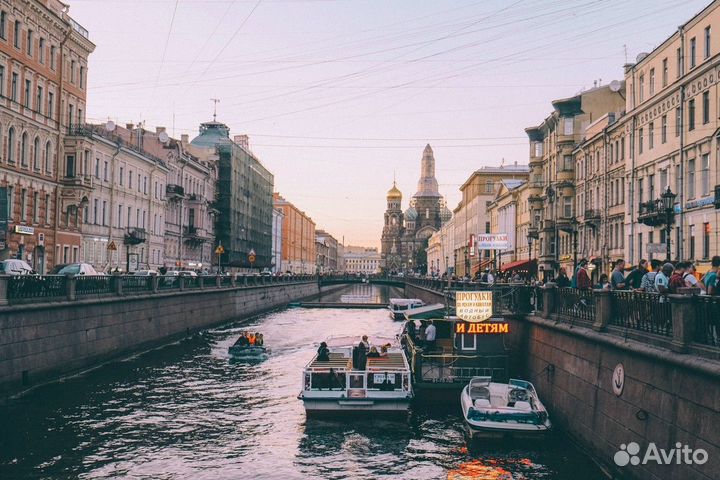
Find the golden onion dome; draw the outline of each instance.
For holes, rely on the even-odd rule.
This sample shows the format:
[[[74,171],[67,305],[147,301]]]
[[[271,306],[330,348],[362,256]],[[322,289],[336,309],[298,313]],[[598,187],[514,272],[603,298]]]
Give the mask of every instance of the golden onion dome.
[[[387,192],[387,198],[390,199],[402,199],[402,194],[399,189],[398,190],[394,181],[392,188]]]

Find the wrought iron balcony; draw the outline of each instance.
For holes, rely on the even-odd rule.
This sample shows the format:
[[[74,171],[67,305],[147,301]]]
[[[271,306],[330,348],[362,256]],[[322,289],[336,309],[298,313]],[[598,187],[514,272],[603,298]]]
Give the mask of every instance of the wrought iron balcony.
[[[195,226],[183,226],[183,241],[186,243],[196,244],[200,244],[206,241],[207,239],[201,232],[199,228]]]
[[[539,237],[539,231],[537,227],[531,226],[533,227],[529,227],[528,230],[527,236],[530,238],[534,239],[538,239]]]
[[[662,200],[660,199],[639,203],[638,221],[643,224],[649,226],[658,226],[666,224],[667,220],[667,214]]]
[[[145,243],[147,239],[147,231],[143,228],[129,227],[124,237],[124,245],[136,245],[141,243]]]
[[[180,185],[174,184],[166,184],[166,196],[171,200],[176,200],[184,198],[184,187]]]
[[[585,223],[595,227],[599,226],[601,221],[601,213],[599,209],[586,209],[584,213],[584,219]]]
[[[203,196],[199,194],[189,194],[187,197],[188,202],[197,203],[201,202],[203,200]]]

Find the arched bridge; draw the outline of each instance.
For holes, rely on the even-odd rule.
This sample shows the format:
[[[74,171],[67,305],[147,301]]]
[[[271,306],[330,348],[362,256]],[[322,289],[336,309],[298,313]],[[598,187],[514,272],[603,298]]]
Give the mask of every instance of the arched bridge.
[[[406,283],[404,279],[400,277],[361,277],[353,275],[337,275],[335,276],[319,276],[318,281],[320,286],[347,284],[359,284],[364,283],[393,286],[401,288],[405,287]]]

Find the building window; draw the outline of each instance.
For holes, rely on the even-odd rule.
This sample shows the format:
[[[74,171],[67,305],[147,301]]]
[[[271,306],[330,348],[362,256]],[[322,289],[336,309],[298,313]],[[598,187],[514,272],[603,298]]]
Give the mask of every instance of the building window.
[[[66,166],[65,177],[70,178],[74,178],[75,176],[75,156],[73,155],[66,155]]]
[[[44,169],[46,173],[50,173],[51,171],[51,149],[52,147],[50,142],[48,141],[45,146],[44,159]]]
[[[704,45],[704,58],[707,59],[710,57],[711,53],[711,27],[707,26],[704,31],[704,38],[705,42]]]
[[[34,170],[39,171],[40,169],[39,156],[40,158],[40,149],[39,138],[36,137],[34,140],[33,147],[33,166]]]
[[[99,181],[100,177],[100,159],[98,158],[96,158],[95,167],[95,176]]]
[[[71,83],[75,83],[76,82],[75,75],[75,63],[77,63],[73,60],[71,60],[70,67],[70,81]]]
[[[662,87],[666,87],[668,83],[668,59],[664,58],[662,62]]]
[[[50,222],[51,207],[50,202],[50,198],[51,198],[49,194],[45,194],[45,224],[49,224]]]
[[[52,119],[54,111],[53,108],[54,100],[54,96],[53,92],[48,92],[48,107],[47,116]]]
[[[133,174],[132,170],[129,170],[128,180],[129,178],[128,186],[131,190],[133,187]]]
[[[710,189],[709,154],[707,153],[702,155],[701,160],[701,195],[706,196],[710,194]]]
[[[644,153],[643,152],[644,135],[643,128],[638,129],[638,149],[640,154]]]
[[[625,158],[625,136],[621,137],[620,150],[620,157],[623,161]]]
[[[16,73],[12,73],[11,90],[11,99],[13,102],[17,102],[18,96],[18,74]]]
[[[121,165],[121,167],[119,167],[119,183],[122,187],[124,184],[124,169]]]
[[[40,37],[39,42],[39,53],[38,57],[41,64],[45,64],[45,39]]]
[[[651,70],[650,68],[649,79],[649,94],[651,97],[654,93],[655,89],[655,70],[653,67]]]
[[[31,86],[32,88],[31,80],[25,80],[24,102],[24,106],[27,108],[31,108]]]
[[[4,96],[5,94],[4,90],[5,80],[5,68],[4,66],[0,66],[0,96]]]
[[[705,124],[709,123],[710,117],[710,106],[709,91],[705,91],[703,94],[702,98],[703,102],[703,124]]]
[[[42,107],[43,101],[42,103],[43,92],[43,88],[40,86],[37,87],[36,105],[36,109],[38,113],[42,113]]]
[[[691,69],[695,67],[696,65],[696,38],[694,37],[690,39],[690,67]]]
[[[84,87],[84,82],[85,70],[83,66],[80,66],[79,71],[79,85],[82,90]]]
[[[26,167],[27,165],[28,167],[27,158],[27,152],[28,148],[27,139],[27,134],[28,133],[24,132],[21,138],[21,148],[20,152],[21,158],[21,165]]]
[[[695,258],[695,225],[690,225],[689,246],[689,258],[692,260],[696,259]]]
[[[26,47],[26,51],[27,55],[32,57],[33,34],[32,30],[28,29],[26,38],[27,40]]]
[[[19,49],[20,49],[20,38],[21,26],[20,21],[15,21],[14,26],[14,46]]]
[[[640,75],[639,80],[639,87],[638,92],[639,90],[639,102],[643,103],[644,99],[644,75]]]
[[[38,223],[39,219],[39,192],[34,192],[33,197],[33,223]]]
[[[7,40],[7,13],[4,11],[0,11],[0,36],[3,40]]]
[[[108,201],[103,201],[102,208],[102,225],[105,226],[107,225],[106,220],[107,202]]]
[[[648,148],[651,149],[654,147],[654,122],[650,122],[648,128],[648,139],[649,143]]]
[[[123,227],[122,223],[123,205],[119,205],[118,209],[118,213],[117,228],[121,228]]]
[[[13,219],[14,215],[14,187],[11,185],[7,187],[8,205],[8,213],[9,219]]]
[[[563,213],[565,218],[571,218],[572,216],[572,198],[567,196],[565,198],[564,196]]]
[[[56,47],[51,45],[50,50],[50,68],[53,70],[57,69],[56,68]]]
[[[664,144],[667,142],[667,115],[663,115],[661,119],[661,143]]]
[[[687,178],[688,182],[687,186],[688,196],[691,199],[695,197],[695,159],[690,159],[692,160],[688,160],[688,167]]]
[[[109,179],[108,174],[109,176],[109,165],[107,161],[104,162],[103,179],[104,181],[108,181]]]
[[[486,182],[485,189],[485,193],[492,193],[493,191],[493,183],[491,180],[487,180]]]
[[[574,129],[574,119],[571,117],[565,117],[563,123],[563,134],[566,135],[573,135]]]
[[[681,48],[677,48],[676,53],[676,70],[677,68],[676,74],[676,78],[680,78],[682,71],[682,59]]]
[[[710,223],[703,223],[703,247],[702,258],[706,259],[710,257],[710,238],[711,228]]]
[[[653,174],[654,175],[649,175],[648,180],[648,185],[649,197],[648,195],[649,200],[654,200],[655,198],[655,192],[654,188],[655,184],[655,175]]]
[[[666,169],[662,169],[664,170],[660,170],[660,187],[661,191],[665,191],[668,185],[669,185],[668,180],[668,170]]]
[[[21,189],[21,196],[20,217],[21,221],[26,221],[27,219],[27,211],[26,213],[27,205],[27,189]]]
[[[689,101],[688,106],[688,130],[692,131],[695,127],[695,100],[693,99]]]

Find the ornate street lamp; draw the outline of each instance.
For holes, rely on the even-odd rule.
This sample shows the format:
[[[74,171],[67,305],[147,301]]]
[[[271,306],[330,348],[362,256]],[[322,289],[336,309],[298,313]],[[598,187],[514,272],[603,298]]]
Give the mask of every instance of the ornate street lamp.
[[[673,220],[675,199],[676,199],[677,195],[671,191],[669,184],[667,189],[661,196],[663,206],[665,210],[666,216],[666,259],[669,263],[671,259],[671,250],[670,239]]]

